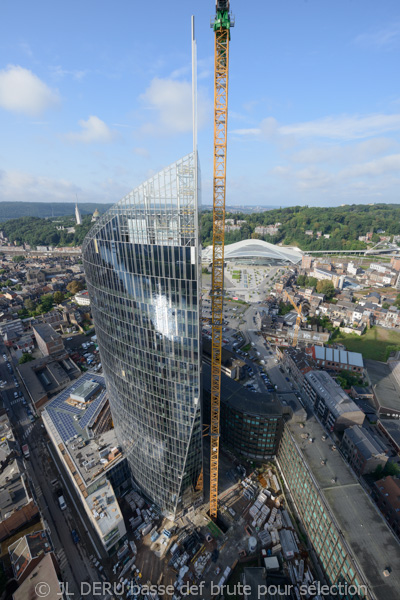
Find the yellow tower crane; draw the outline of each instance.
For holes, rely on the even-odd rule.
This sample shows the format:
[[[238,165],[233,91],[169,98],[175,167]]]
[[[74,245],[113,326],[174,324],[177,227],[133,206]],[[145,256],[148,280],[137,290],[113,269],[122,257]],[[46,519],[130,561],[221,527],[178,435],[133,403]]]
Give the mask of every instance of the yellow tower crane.
[[[218,503],[218,475],[219,453],[220,419],[221,359],[223,311],[225,211],[227,130],[228,102],[228,77],[229,55],[230,29],[233,25],[230,13],[230,0],[216,0],[216,15],[211,25],[215,34],[214,101],[214,164],[213,187],[213,249],[211,298],[212,302],[212,349],[211,372],[211,410],[210,433],[210,517],[217,519]]]
[[[284,289],[284,294],[285,296],[293,306],[297,313],[297,315],[294,334],[292,344],[293,347],[297,347],[299,331],[301,322],[307,322],[304,316],[302,313],[303,307],[302,305],[298,306],[294,300],[288,292]]]

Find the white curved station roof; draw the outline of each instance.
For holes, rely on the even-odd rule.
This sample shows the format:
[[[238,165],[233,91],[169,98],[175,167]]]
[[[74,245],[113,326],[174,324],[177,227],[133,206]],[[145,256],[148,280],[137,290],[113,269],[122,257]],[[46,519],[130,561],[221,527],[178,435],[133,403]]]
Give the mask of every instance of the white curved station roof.
[[[303,252],[297,248],[289,247],[281,247],[261,240],[253,239],[247,239],[225,246],[225,250],[224,254],[225,260],[258,259],[265,259],[280,260],[287,263],[297,264],[301,261]],[[212,246],[209,246],[202,250],[202,261],[212,260]]]

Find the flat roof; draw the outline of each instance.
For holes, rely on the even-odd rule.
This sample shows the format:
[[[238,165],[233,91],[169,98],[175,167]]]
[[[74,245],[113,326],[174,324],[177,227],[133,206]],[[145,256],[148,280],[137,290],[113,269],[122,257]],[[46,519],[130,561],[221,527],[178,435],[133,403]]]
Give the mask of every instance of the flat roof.
[[[97,381],[89,380],[84,380],[81,384],[76,387],[73,393],[71,393],[71,398],[78,400],[82,402],[86,402],[99,388],[99,384]]]
[[[24,506],[29,503],[31,499],[26,490],[23,478],[24,469],[20,459],[14,459],[11,463],[7,465],[1,473],[0,478],[0,521],[1,521],[7,518],[15,511],[19,510]]]
[[[108,480],[106,480],[103,486],[99,488],[87,497],[86,501],[96,521],[96,525],[100,530],[103,537],[121,523],[122,515],[117,500],[114,494],[112,486]]]
[[[389,529],[384,518],[345,463],[339,451],[332,452],[330,448],[334,442],[328,437],[324,442],[321,437],[327,433],[313,416],[305,422],[304,430],[291,421],[285,425],[289,430],[304,458],[322,497],[326,502],[328,509],[337,525],[340,534],[345,541],[352,556],[376,597],[382,600],[398,600],[400,585],[400,544]],[[304,433],[313,438],[313,443],[300,437]],[[383,576],[383,571],[388,568],[392,569],[389,577]],[[321,465],[321,459],[326,459],[326,465]],[[336,478],[336,483],[332,483],[332,478]]]
[[[50,324],[46,323],[39,323],[34,325],[33,324],[33,328],[37,333],[43,340],[45,342],[49,342],[61,338],[60,334],[54,330],[54,329]]]
[[[46,582],[46,591],[48,599],[62,598],[63,593],[54,565],[51,554],[49,553],[44,556],[37,566],[20,585],[13,595],[13,600],[38,600],[41,596],[37,592],[38,588],[37,587],[38,583]]]
[[[43,422],[57,445],[63,444],[78,474],[86,487],[98,476],[104,474],[110,466],[113,466],[124,457],[120,450],[114,429],[107,430],[93,438],[89,430],[102,410],[106,407],[108,400],[104,376],[88,372],[57,396],[46,407],[42,414]],[[73,399],[74,392],[80,389],[86,384],[96,384],[96,391],[85,404]]]
[[[380,406],[389,409],[400,411],[400,388],[395,378],[389,365],[385,363],[369,359],[365,359],[365,364],[375,397]]]
[[[384,428],[392,439],[396,445],[400,446],[400,421],[391,419],[386,419],[380,418],[379,422]]]
[[[48,356],[20,365],[19,370],[27,388],[34,402],[36,402],[46,395],[51,396],[56,390],[74,380],[80,374],[80,370],[76,366],[67,354],[56,357]],[[47,378],[49,384],[45,383]],[[46,375],[46,379],[42,376]]]

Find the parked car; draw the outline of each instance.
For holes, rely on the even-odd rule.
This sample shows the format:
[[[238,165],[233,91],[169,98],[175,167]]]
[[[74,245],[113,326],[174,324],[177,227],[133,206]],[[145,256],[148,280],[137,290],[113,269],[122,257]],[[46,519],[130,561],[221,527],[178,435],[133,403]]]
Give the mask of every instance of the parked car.
[[[72,530],[71,531],[71,535],[74,543],[77,544],[79,543],[80,539],[78,534],[76,530],[74,529]]]

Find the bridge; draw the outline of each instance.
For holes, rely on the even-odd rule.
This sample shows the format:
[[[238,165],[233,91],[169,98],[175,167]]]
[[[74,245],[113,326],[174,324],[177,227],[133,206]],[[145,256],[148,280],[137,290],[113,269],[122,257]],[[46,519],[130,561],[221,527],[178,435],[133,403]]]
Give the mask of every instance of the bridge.
[[[353,250],[332,250],[310,251],[306,251],[306,254],[350,254],[348,255],[355,254],[367,256],[378,256],[384,254],[389,257],[395,257],[399,256],[400,252],[400,248],[396,244],[392,244],[385,242],[379,242],[371,248],[367,249]]]

